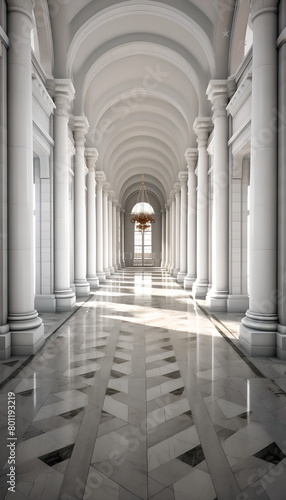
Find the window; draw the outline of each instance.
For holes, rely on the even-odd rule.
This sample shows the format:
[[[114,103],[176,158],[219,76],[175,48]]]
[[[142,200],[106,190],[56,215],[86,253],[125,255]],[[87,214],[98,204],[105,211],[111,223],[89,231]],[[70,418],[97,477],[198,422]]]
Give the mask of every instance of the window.
[[[137,229],[135,224],[134,231],[134,253],[133,266],[153,266],[152,249],[152,225],[142,233]]]

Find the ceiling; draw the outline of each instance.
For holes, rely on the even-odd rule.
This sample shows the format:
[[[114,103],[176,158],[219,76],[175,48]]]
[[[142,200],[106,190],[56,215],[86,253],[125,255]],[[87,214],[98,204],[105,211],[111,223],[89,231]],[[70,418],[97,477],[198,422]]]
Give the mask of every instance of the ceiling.
[[[196,146],[196,138],[193,131],[193,122],[197,116],[210,116],[211,110],[205,93],[210,78],[227,78],[229,69],[230,36],[235,10],[236,0],[164,0],[160,1],[146,0],[63,0],[57,4],[57,12],[52,12],[53,0],[48,0],[52,38],[54,49],[53,76],[57,78],[72,78],[76,92],[72,111],[73,115],[85,115],[90,123],[86,146],[97,147],[99,155],[97,169],[104,171],[117,199],[123,205],[128,197],[138,190],[142,173],[144,173],[148,191],[153,193],[164,207],[180,171],[187,168],[184,154],[187,148]]]

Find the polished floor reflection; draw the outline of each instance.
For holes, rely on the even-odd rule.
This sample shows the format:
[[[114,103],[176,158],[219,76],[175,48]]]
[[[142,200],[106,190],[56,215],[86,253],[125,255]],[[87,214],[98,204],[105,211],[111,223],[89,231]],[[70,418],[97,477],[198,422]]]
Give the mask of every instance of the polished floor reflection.
[[[244,356],[234,340],[229,339],[200,305],[194,303],[188,294],[164,271],[157,269],[126,269],[113,276],[47,340],[45,347],[33,358],[27,359],[24,367],[8,374],[20,362],[16,358],[0,364],[2,376],[1,403],[1,475],[0,498],[12,500],[148,500],[284,500],[286,479],[286,399],[284,390],[286,363],[276,364],[276,376],[267,377],[267,371],[275,371],[269,360],[260,360],[261,366]],[[10,390],[16,393],[17,428],[16,493],[7,493],[7,395]]]

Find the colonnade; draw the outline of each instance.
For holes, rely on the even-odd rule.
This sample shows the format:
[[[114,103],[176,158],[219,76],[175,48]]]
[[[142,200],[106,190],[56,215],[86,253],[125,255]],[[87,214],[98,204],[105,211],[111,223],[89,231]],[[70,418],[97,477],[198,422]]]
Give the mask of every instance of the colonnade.
[[[243,203],[241,198],[229,199],[236,176],[236,158],[232,156],[232,149],[229,144],[230,136],[230,117],[243,91],[237,92],[232,80],[211,80],[207,89],[207,96],[212,106],[212,115],[208,117],[198,116],[194,123],[194,130],[197,136],[197,148],[187,148],[185,155],[187,165],[179,174],[174,187],[165,206],[164,254],[165,258],[163,265],[185,288],[191,290],[195,298],[204,299],[210,311],[224,311],[246,312],[240,327],[240,342],[251,355],[275,355],[286,360],[285,283],[284,274],[277,274],[277,262],[283,272],[285,260],[284,230],[282,222],[285,218],[285,211],[279,208],[285,205],[285,178],[283,164],[285,153],[285,127],[282,116],[278,136],[278,128],[273,125],[275,119],[274,114],[277,107],[277,0],[251,0],[251,12],[253,31],[252,87],[251,144],[249,149],[250,159],[250,177],[248,255],[249,275],[242,276],[243,263],[238,260],[240,253],[230,252],[235,238],[239,238],[237,245],[245,245],[235,223],[242,218],[234,219],[231,209],[231,203],[236,203],[239,210],[243,210]],[[243,279],[248,280],[249,309],[245,311],[245,295],[238,295],[236,282]],[[280,155],[279,172],[282,186],[277,187],[277,143]],[[281,232],[280,247],[277,250],[277,205]],[[285,46],[285,29],[278,41],[281,53]],[[230,269],[231,259],[241,267],[233,266],[235,273]],[[281,91],[280,98],[285,102],[285,94]],[[188,178],[188,190],[186,196],[186,178]]]

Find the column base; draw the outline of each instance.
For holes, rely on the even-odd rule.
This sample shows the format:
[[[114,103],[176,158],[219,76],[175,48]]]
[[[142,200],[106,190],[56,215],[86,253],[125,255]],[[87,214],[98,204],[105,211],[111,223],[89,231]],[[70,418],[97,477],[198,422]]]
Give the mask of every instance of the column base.
[[[6,325],[0,326],[0,360],[4,360],[8,359],[11,355],[11,334],[9,330],[9,326],[7,323]]]
[[[66,291],[66,290],[62,292],[55,291],[56,301],[56,308],[57,312],[63,312],[70,311],[72,310],[74,306],[76,301],[76,297],[73,291],[71,290]]]
[[[241,323],[240,328],[239,342],[246,351],[246,352],[252,356],[275,356],[276,349],[275,345],[276,341],[276,337],[275,332],[271,331],[270,332],[264,331],[260,331],[248,328]]]
[[[90,284],[86,281],[84,282],[75,282],[76,290],[76,296],[81,297],[85,297],[89,295],[90,293]]]
[[[250,355],[255,356],[275,356],[276,352],[277,317],[277,314],[265,314],[255,313],[248,310],[245,317],[241,320],[239,342]]]
[[[172,275],[173,275],[174,269],[175,268],[171,266],[169,269],[169,274]]]
[[[230,312],[246,312],[249,306],[249,297],[245,295],[229,295],[227,301],[227,311]]]
[[[178,268],[174,268],[173,271],[173,276],[176,277],[177,277],[180,270]]]
[[[115,274],[115,270],[114,267],[111,267],[109,268],[110,274],[111,275]]]
[[[26,356],[33,355],[43,346],[45,341],[44,336],[44,325],[42,324],[37,328],[18,332],[16,331],[11,332],[11,339],[12,347],[11,352],[13,356]]]
[[[44,343],[44,325],[36,310],[27,313],[11,314],[8,317],[11,334],[11,354],[16,356],[21,355],[33,355],[41,348]]]
[[[37,311],[42,313],[49,312],[56,312],[56,298],[54,294],[48,295],[41,294],[35,296],[35,307]]]
[[[115,274],[118,270],[118,266],[116,265],[114,265],[114,272]]]
[[[177,282],[180,283],[184,283],[184,280],[187,274],[186,272],[182,272],[180,271],[177,275]]]
[[[110,271],[110,269],[108,268],[104,268],[104,271],[106,278],[109,278],[111,274]]]
[[[99,287],[99,280],[97,276],[93,276],[95,277],[87,277],[87,281],[89,282],[90,288],[91,289],[95,289]]]
[[[195,281],[192,288],[192,291],[194,299],[205,299],[209,290],[209,286],[208,282],[203,282]]]
[[[286,326],[282,325],[278,325],[276,336],[276,357],[281,360],[286,361]]]
[[[105,272],[101,271],[98,271],[97,274],[97,278],[98,276],[99,283],[102,283],[106,281],[106,277]]]
[[[121,267],[121,263],[118,263],[117,268],[117,270],[121,270],[122,266]]]
[[[228,296],[227,292],[212,292],[212,290],[210,290],[207,295],[206,298],[206,304],[210,311],[223,312],[227,310],[227,300]]]
[[[184,289],[187,290],[191,290],[195,281],[195,278],[190,275],[187,274],[184,279]]]

